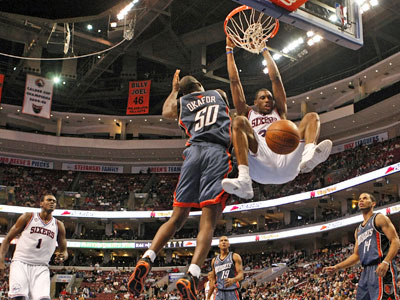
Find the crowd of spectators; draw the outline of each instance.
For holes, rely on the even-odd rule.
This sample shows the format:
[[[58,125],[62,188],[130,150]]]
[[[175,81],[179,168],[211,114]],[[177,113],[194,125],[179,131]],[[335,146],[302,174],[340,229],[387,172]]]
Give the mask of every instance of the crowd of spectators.
[[[173,193],[180,174],[152,174],[147,172],[142,174],[113,174],[78,172],[32,168],[0,164],[0,185],[7,186],[7,195],[5,204],[38,207],[40,195],[46,192],[51,192],[58,196],[68,191],[76,199],[71,203],[66,201],[61,204],[68,208],[91,210],[161,210],[170,209],[173,199]],[[400,161],[400,137],[386,141],[379,142],[369,145],[363,145],[337,153],[331,155],[326,162],[316,167],[311,173],[301,174],[294,180],[284,185],[270,185],[260,186],[261,196],[256,197],[253,201],[277,198],[316,189],[342,181]],[[240,198],[233,197],[231,204],[243,202]],[[142,193],[142,198],[136,197],[137,193]],[[129,198],[134,200],[129,202]]]

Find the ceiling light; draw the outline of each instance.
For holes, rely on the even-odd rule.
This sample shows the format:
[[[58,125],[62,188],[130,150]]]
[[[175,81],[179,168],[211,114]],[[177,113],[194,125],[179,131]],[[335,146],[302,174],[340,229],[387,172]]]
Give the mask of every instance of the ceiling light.
[[[268,74],[268,68],[267,67],[263,69],[264,74]]]
[[[82,117],[83,120],[85,120],[85,117]]]
[[[131,2],[121,10],[117,16],[118,20],[121,20],[125,18],[128,13],[132,8],[138,1],[139,0],[135,0]]]
[[[60,77],[56,76],[53,78],[53,82],[56,84],[58,84],[60,81],[61,80]]]
[[[147,119],[144,119],[145,122],[147,122]]]
[[[287,54],[289,51],[288,47],[286,47],[281,51],[285,54]]]
[[[351,121],[354,123],[357,121],[353,120]]]
[[[49,115],[52,117],[53,117],[53,114]]]
[[[67,114],[66,119],[69,119],[69,116]]]
[[[370,0],[370,5],[373,7],[378,5],[379,4],[378,0]]]
[[[161,119],[160,117],[160,122],[163,121],[162,117]]]
[[[101,118],[98,118],[99,121],[101,121]]]
[[[276,53],[273,55],[273,59],[275,60],[279,60],[282,56],[281,54]]]
[[[20,111],[20,109],[17,109],[18,114]]]
[[[116,28],[117,26],[117,22],[111,22],[110,25],[111,28]]]
[[[98,33],[101,33],[101,29],[98,29]]]
[[[334,128],[336,128],[335,124],[333,127]]]
[[[292,100],[293,105],[295,102],[295,100]]]
[[[312,31],[308,31],[307,33],[307,37],[312,37],[314,34],[314,32]]]
[[[313,38],[314,41],[316,42],[320,42],[322,39],[323,38],[319,35],[315,35]]]
[[[307,41],[307,43],[309,46],[313,46],[315,43],[313,39],[311,39]]]
[[[370,5],[368,3],[364,3],[361,7],[362,11],[364,12],[369,10],[370,9]]]
[[[367,78],[366,74],[365,76],[364,74],[364,78]]]
[[[2,108],[4,107],[0,107],[0,110],[4,109]]]
[[[337,90],[337,87],[334,87],[334,90]]]
[[[310,99],[308,95],[306,98],[307,100]]]
[[[15,67],[13,68],[14,72],[17,68]]]
[[[378,71],[376,68],[375,72],[377,73]]]
[[[267,64],[266,60],[263,60],[262,63],[263,66],[267,66]]]
[[[389,65],[392,66],[392,63],[390,61]]]
[[[63,81],[63,85],[67,84],[65,83],[67,82]]]
[[[132,122],[131,118],[129,121],[130,122]]]
[[[90,24],[88,24],[87,27],[88,30],[92,30],[93,28],[94,27]]]
[[[321,90],[320,94],[322,95],[323,93]]]

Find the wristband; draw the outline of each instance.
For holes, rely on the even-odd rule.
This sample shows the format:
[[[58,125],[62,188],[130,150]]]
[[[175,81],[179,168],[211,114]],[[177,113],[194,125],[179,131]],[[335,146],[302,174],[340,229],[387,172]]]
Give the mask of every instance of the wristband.
[[[264,48],[263,48],[262,52],[268,51],[268,48],[266,47]]]
[[[227,54],[231,54],[232,53],[233,55],[233,51],[232,50],[225,53]]]
[[[383,260],[382,263],[384,263],[390,267],[390,263],[386,262],[388,261]]]
[[[233,47],[227,46],[226,45],[226,49],[233,50]]]

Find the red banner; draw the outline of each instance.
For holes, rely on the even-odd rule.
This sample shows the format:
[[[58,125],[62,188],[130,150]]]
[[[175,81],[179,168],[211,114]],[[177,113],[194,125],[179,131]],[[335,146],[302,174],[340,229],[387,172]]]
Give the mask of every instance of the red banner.
[[[149,102],[150,90],[151,80],[146,80],[144,81],[133,81],[129,82],[129,93],[127,109],[126,113],[127,115],[144,114],[148,114],[149,110]]]
[[[271,0],[271,2],[286,9],[286,10],[293,11],[295,10],[307,1],[308,0]]]
[[[4,80],[4,75],[2,74],[0,74],[0,102],[1,104],[1,99],[2,91]]]

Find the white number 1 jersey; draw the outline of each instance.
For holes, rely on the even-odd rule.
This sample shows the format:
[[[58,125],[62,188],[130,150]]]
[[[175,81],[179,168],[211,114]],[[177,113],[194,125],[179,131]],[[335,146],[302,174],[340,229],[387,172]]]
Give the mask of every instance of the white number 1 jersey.
[[[47,223],[41,219],[39,213],[33,213],[31,218],[19,237],[13,257],[13,261],[20,261],[27,264],[36,265],[48,265],[49,262],[56,248],[57,244],[58,225],[57,221],[54,217]]]

